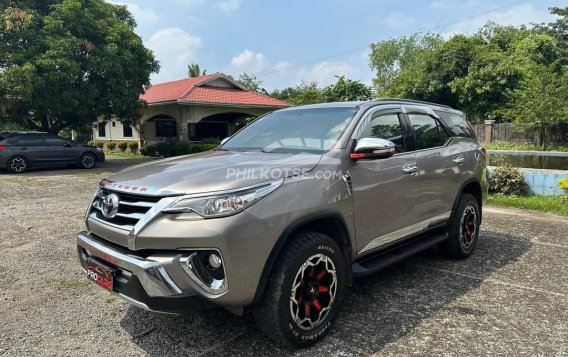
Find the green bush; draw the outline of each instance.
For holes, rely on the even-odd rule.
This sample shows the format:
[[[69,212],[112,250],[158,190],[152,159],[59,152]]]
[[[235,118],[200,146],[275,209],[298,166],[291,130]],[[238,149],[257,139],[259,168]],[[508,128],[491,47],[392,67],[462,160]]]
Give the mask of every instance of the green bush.
[[[161,142],[157,144],[156,149],[157,153],[161,156],[165,157],[169,157],[176,156],[176,142],[174,141],[167,141],[165,142]]]
[[[93,146],[99,148],[99,149],[103,149],[104,147],[104,143],[100,141],[89,141],[88,144],[89,146]]]
[[[122,153],[126,152],[126,151],[128,147],[128,142],[119,142],[117,145],[119,149]]]
[[[203,143],[201,144],[195,144],[193,152],[195,153],[212,150],[213,149],[219,146],[219,144],[209,143]]]
[[[489,182],[489,191],[492,193],[507,195],[514,195],[521,196],[529,193],[529,186],[520,170],[507,164],[502,166],[496,167],[491,176]]]
[[[207,138],[203,140],[203,144],[215,144],[216,146],[220,145],[220,140],[216,138],[212,137],[211,138]]]
[[[111,151],[114,151],[116,148],[116,143],[110,142],[112,143],[108,143],[107,145],[107,149]]]
[[[142,155],[151,157],[156,156],[157,150],[157,145],[154,143],[147,143],[140,150]]]
[[[134,153],[138,152],[139,147],[138,142],[134,141],[128,143],[128,146],[131,152]]]
[[[177,141],[175,145],[175,155],[171,155],[174,156],[191,154],[192,152],[192,146],[189,142],[185,141]]]

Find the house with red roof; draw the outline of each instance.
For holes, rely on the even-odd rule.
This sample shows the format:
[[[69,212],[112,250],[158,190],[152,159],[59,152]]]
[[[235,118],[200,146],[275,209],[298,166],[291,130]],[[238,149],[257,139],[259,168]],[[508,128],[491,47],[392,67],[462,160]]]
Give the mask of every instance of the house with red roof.
[[[104,122],[98,122],[93,129],[93,139],[100,141],[127,141],[156,142],[168,140],[178,140],[201,141],[207,138],[215,138],[222,139],[231,135],[243,125],[245,119],[259,116],[275,110],[291,106],[289,103],[247,89],[231,77],[221,73],[215,73],[192,78],[156,84],[150,87],[140,96],[147,104],[138,123],[132,126],[117,119]]]

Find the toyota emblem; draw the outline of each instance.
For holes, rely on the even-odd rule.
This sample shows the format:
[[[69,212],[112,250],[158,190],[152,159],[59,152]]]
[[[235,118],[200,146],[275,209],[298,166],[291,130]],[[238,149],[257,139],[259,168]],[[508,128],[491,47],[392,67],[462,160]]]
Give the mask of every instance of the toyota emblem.
[[[115,194],[112,193],[107,195],[102,198],[101,203],[101,211],[104,217],[109,218],[114,218],[117,213],[119,205],[119,197]]]

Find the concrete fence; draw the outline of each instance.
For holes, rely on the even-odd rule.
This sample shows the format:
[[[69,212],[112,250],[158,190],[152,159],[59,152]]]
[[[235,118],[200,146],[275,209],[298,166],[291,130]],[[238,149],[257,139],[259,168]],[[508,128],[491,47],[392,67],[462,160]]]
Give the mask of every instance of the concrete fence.
[[[539,169],[517,168],[522,172],[525,179],[529,185],[530,189],[534,194],[546,196],[556,196],[564,194],[564,191],[558,187],[558,181],[568,177],[568,172],[561,170],[547,170]],[[491,166],[487,168],[491,176],[495,167]]]

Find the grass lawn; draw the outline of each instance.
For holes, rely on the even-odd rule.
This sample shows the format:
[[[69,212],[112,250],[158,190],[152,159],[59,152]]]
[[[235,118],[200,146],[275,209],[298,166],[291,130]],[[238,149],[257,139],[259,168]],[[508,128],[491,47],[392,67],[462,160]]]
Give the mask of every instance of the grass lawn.
[[[542,148],[538,146],[523,144],[515,144],[504,142],[495,142],[491,143],[487,143],[482,145],[488,150],[502,150],[523,151],[542,151]],[[557,151],[568,152],[568,146],[548,146],[546,151]]]
[[[553,213],[561,215],[568,216],[568,199],[558,196],[515,196],[493,195],[489,195],[488,199],[488,203],[501,206],[506,206],[540,211]]]

